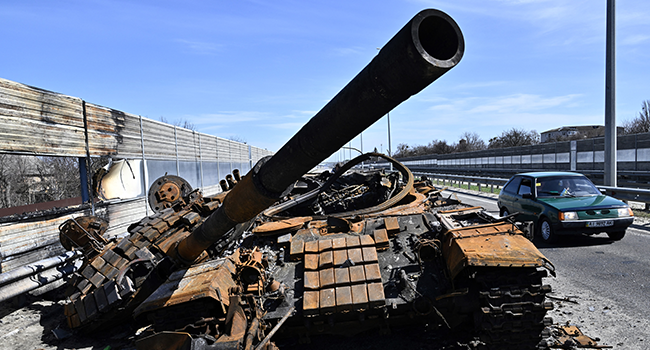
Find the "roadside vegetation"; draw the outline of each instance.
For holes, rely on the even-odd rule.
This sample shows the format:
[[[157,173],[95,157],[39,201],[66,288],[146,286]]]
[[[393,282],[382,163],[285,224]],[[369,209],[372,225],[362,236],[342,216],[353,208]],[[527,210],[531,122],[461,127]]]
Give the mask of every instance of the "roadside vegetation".
[[[475,132],[465,132],[461,134],[457,142],[449,142],[445,140],[434,139],[428,145],[410,145],[403,143],[398,144],[393,156],[398,158],[434,154],[444,154],[459,153],[473,151],[530,145],[535,145],[540,143],[540,134],[534,130],[529,130],[513,128],[503,131],[501,134],[490,139],[486,142]],[[644,100],[642,104],[641,110],[637,116],[627,121],[623,122],[623,135],[650,132],[650,100]],[[566,141],[593,137],[593,135],[579,133],[575,135],[554,138],[550,142],[559,141]]]

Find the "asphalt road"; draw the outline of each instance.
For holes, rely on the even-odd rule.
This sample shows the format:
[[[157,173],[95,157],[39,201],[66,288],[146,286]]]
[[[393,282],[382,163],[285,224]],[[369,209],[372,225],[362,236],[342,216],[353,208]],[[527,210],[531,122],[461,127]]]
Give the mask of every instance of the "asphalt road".
[[[610,340],[609,344],[619,344],[618,348],[627,348],[650,349],[650,223],[637,220],[627,231],[626,235],[621,241],[613,242],[604,234],[592,236],[564,236],[556,245],[548,245],[538,240],[534,241],[539,250],[555,265],[560,286],[554,285],[554,292],[563,297],[570,296],[567,292],[582,294],[582,305],[591,305],[584,308],[572,305],[574,309],[560,316],[577,319],[591,319],[592,324],[599,322],[610,324],[614,327],[620,324],[620,329],[602,329],[603,333],[614,337],[618,333],[627,333],[628,336]],[[490,212],[498,214],[496,199],[461,193],[456,193],[462,202],[486,208]],[[586,315],[574,315],[575,311],[579,312],[587,310]]]

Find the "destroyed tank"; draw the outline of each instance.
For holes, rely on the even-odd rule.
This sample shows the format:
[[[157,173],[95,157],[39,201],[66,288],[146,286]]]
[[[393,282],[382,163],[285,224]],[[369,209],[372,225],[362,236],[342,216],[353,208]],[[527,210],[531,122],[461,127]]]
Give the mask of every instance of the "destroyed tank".
[[[551,288],[542,284],[542,278],[554,267],[527,238],[531,225],[491,215],[479,207],[468,207],[451,198],[446,198],[426,179],[417,180],[405,166],[388,156],[373,153],[359,156],[334,172],[306,173],[400,103],[421,90],[457,64],[463,55],[464,41],[458,25],[445,13],[431,9],[420,12],[383,47],[377,56],[359,74],[274,155],[261,160],[242,178],[237,172],[221,183],[225,192],[207,198],[179,177],[168,175],[155,181],[147,196],[156,213],[129,226],[126,238],[104,240],[105,221],[93,217],[71,219],[61,226],[62,243],[84,252],[84,265],[69,282],[65,312],[70,328],[90,332],[115,324],[132,323],[137,332],[137,349],[276,349],[270,337],[309,337],[316,334],[352,334],[371,329],[418,323],[436,323],[448,328],[467,327],[491,348],[533,349],[546,322],[545,313],[552,306],[544,300]],[[362,165],[376,157],[392,164],[396,171],[370,170]]]

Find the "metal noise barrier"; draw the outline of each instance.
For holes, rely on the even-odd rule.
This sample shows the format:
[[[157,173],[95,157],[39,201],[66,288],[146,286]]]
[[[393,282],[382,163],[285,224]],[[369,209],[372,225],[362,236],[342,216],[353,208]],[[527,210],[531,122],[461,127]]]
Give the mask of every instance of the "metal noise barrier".
[[[38,261],[7,272],[0,275],[0,302],[33,290],[60,279],[75,272],[81,267],[82,261],[83,260],[79,259],[82,255],[80,251],[71,251],[58,256]]]
[[[287,188],[305,173],[324,160],[394,108],[411,96],[419,92],[446,72],[458,64],[464,53],[464,40],[460,29],[453,19],[443,12],[428,8],[417,14],[381,49],[377,56],[272,157],[259,162],[226,197],[222,206],[188,237],[179,243],[176,254],[179,260],[189,263],[237,224],[249,220],[273,204]]]

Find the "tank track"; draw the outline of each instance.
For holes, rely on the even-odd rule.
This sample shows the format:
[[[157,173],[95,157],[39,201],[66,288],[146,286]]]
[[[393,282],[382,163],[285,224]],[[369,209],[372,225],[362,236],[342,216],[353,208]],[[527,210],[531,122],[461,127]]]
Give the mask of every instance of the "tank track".
[[[148,276],[151,268],[140,268],[140,264],[158,265],[175,246],[176,242],[189,234],[193,227],[197,226],[219,206],[220,202],[211,198],[205,198],[197,193],[188,199],[188,203],[177,207],[164,209],[129,226],[128,235],[120,239],[114,239],[107,243],[98,254],[86,259],[80,271],[73,274],[66,291],[68,302],[65,306],[65,313],[69,328],[74,329],[84,328],[89,331],[93,331],[105,323],[109,324],[121,322],[119,315],[130,317],[129,313],[123,311],[127,309],[132,310],[138,304],[133,300],[138,296],[136,292]]]
[[[478,270],[475,279],[479,297],[480,309],[474,314],[474,322],[481,340],[486,344],[489,349],[535,349],[540,341],[540,334],[545,326],[552,325],[552,318],[545,317],[547,311],[553,309],[553,304],[545,301],[545,295],[551,291],[551,286],[542,284],[542,278],[547,276],[546,270],[538,270],[530,268],[499,268],[487,270]]]

